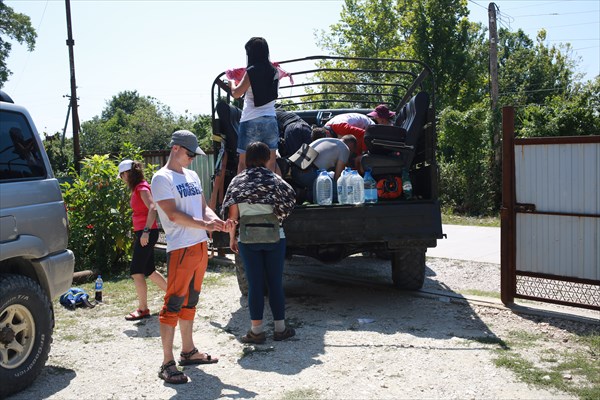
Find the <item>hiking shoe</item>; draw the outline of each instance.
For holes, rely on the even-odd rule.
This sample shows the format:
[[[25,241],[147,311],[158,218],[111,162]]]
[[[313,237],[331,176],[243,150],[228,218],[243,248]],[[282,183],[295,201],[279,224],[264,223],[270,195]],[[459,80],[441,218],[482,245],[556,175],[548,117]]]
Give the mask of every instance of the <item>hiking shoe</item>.
[[[295,332],[294,328],[286,327],[284,331],[280,332],[274,332],[274,337],[272,338],[276,341],[282,341],[292,337],[295,336]]]
[[[265,343],[266,339],[266,335],[264,331],[259,334],[255,334],[250,330],[249,330],[246,335],[242,336],[240,339],[242,343],[261,344]]]

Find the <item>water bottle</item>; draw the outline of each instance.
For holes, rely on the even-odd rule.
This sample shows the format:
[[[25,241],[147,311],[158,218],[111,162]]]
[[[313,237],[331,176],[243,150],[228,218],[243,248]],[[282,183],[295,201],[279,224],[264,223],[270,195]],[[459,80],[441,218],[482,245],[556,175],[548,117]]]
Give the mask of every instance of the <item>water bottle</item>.
[[[333,183],[327,171],[322,171],[317,178],[316,183],[316,203],[320,205],[331,205],[333,196]]]
[[[343,185],[343,189],[345,196],[345,200],[344,204],[354,204],[354,187],[352,184],[352,172],[354,171],[349,171],[351,172],[348,172],[344,180]]]
[[[350,180],[353,194],[353,199],[352,204],[357,205],[364,203],[364,181],[361,175],[355,170],[353,170],[350,176]]]
[[[98,275],[97,279],[95,283],[95,300],[99,302],[102,302],[102,298],[103,282],[101,275]]]
[[[365,203],[376,203],[378,199],[376,182],[374,178],[372,177],[370,168],[365,172],[364,181],[364,191]]]
[[[351,170],[348,166],[342,172],[337,182],[337,187],[338,203],[341,204],[347,204],[346,198],[345,181],[346,181]]]
[[[404,168],[402,174],[402,184],[403,194],[404,198],[408,200],[412,198],[412,183],[411,183],[409,174],[408,169]]]

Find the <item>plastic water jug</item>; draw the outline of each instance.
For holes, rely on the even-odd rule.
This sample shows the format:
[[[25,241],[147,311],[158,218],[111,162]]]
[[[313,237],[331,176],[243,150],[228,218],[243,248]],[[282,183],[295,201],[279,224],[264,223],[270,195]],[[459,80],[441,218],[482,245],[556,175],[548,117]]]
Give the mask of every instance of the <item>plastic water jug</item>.
[[[316,194],[315,198],[317,204],[322,205],[331,205],[333,197],[333,183],[327,171],[322,171],[319,175],[316,180]]]
[[[345,185],[346,185],[345,181],[346,181],[351,171],[351,168],[347,167],[342,171],[342,172],[340,176],[337,181],[337,189],[338,203],[341,204],[348,204],[346,200],[347,200],[346,189]]]
[[[350,176],[349,181],[350,184],[346,187],[350,188],[353,194],[351,204],[359,205],[364,203],[364,181],[361,175],[355,170],[353,170]],[[348,200],[350,203],[350,196],[348,196]]]
[[[372,177],[370,168],[365,171],[364,180],[364,193],[365,203],[376,203],[378,199],[377,188],[375,179]]]

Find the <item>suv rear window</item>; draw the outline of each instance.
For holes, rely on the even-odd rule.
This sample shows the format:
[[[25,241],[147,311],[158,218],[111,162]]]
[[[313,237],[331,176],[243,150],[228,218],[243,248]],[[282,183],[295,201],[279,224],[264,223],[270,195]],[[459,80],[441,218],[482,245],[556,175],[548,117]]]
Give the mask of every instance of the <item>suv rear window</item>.
[[[36,139],[26,118],[21,114],[8,111],[0,111],[0,181],[9,180],[45,177],[46,173],[42,157]]]

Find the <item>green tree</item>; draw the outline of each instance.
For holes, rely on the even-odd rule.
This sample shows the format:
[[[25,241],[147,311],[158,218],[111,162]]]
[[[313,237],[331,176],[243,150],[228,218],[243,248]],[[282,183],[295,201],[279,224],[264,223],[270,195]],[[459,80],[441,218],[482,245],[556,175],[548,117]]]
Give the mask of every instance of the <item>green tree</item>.
[[[117,153],[122,150],[124,143],[130,143],[144,150],[162,150],[167,147],[172,132],[179,129],[187,129],[197,134],[202,145],[208,148],[210,137],[210,117],[187,114],[178,116],[173,113],[168,106],[149,96],[142,96],[136,91],[124,91],[115,96],[110,100],[100,116],[95,116],[92,120],[83,122],[80,136],[81,144],[84,154],[94,154]]]
[[[550,96],[545,99],[543,104],[529,104],[523,109],[518,111],[518,118],[521,122],[521,127],[516,133],[523,137],[556,136],[600,135],[600,75],[593,80],[583,83],[576,83],[568,93]]]
[[[535,42],[522,31],[512,32],[502,28],[499,32],[498,61],[500,104],[505,105],[543,104],[546,98],[569,93],[575,79],[579,77],[574,73],[577,63],[571,54],[571,47],[567,44],[562,46],[563,50],[556,46],[547,47],[544,43],[546,36],[546,30],[539,31]]]
[[[31,21],[29,16],[19,13],[15,13],[13,9],[5,4],[4,1],[0,1],[0,87],[1,89],[12,73],[8,68],[6,62],[12,49],[12,44],[5,38],[15,40],[20,44],[26,44],[29,52],[34,51],[36,40],[37,35],[34,29],[31,25]]]
[[[321,31],[318,45],[333,54],[347,57],[404,58],[421,60],[431,67],[435,76],[438,96],[438,109],[450,105],[464,107],[481,99],[473,97],[485,81],[484,68],[481,55],[485,42],[483,29],[480,25],[469,22],[467,18],[468,12],[466,0],[397,0],[393,2],[382,0],[345,0],[340,16],[341,22],[331,25],[329,31]],[[326,71],[319,76],[333,80],[357,81],[352,77],[341,76],[337,71]],[[370,68],[369,61],[351,61],[353,67]],[[361,88],[357,87],[353,90],[363,93],[374,88]],[[372,80],[376,82],[379,77],[374,75]],[[351,91],[352,87],[346,87],[344,91]],[[328,66],[335,66],[337,62],[333,62]]]
[[[68,175],[70,167],[73,166],[73,160],[74,156],[73,151],[73,138],[65,138],[64,143],[62,140],[62,133],[57,132],[53,135],[44,134],[44,146],[48,155],[55,176],[60,178],[65,177]]]

